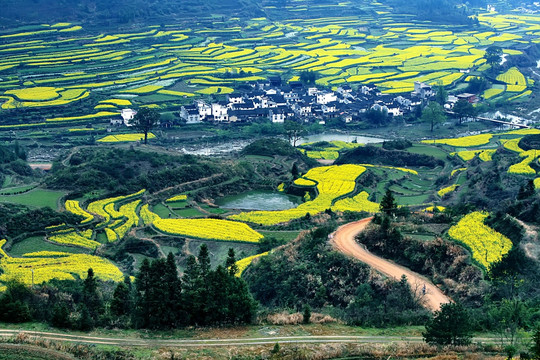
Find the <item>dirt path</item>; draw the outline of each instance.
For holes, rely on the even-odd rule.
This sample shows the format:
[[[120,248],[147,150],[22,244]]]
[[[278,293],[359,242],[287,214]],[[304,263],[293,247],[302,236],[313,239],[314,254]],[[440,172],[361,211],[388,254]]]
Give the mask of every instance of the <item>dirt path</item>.
[[[165,339],[161,338],[147,339],[132,337],[98,336],[78,335],[66,333],[31,331],[7,329],[0,329],[0,340],[17,336],[23,333],[28,339],[47,340],[85,344],[108,345],[132,347],[186,348],[193,347],[201,348],[249,346],[258,345],[274,345],[277,341],[281,344],[306,344],[315,343],[319,344],[342,343],[404,343],[423,342],[423,338],[419,336],[379,335],[316,335],[284,336],[221,338],[198,339],[180,338]],[[493,343],[494,338],[480,337],[473,339],[474,343]]]
[[[347,255],[355,258],[365,263],[386,276],[399,280],[403,274],[407,276],[408,281],[412,289],[415,290],[417,296],[422,298],[425,307],[433,311],[439,310],[441,304],[447,303],[451,301],[440,289],[424,277],[404,267],[395,264],[372,254],[367,250],[358,244],[355,240],[356,235],[363,231],[373,218],[368,218],[362,220],[343,225],[330,235],[330,241],[334,248]]]

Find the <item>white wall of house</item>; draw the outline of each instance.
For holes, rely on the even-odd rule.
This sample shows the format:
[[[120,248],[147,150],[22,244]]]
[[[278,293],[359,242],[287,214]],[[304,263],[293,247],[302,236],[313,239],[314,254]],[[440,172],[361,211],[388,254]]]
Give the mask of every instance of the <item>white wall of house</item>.
[[[318,93],[317,96],[317,103],[320,104],[328,104],[328,103],[337,101],[337,97],[334,92],[330,92],[326,93]]]

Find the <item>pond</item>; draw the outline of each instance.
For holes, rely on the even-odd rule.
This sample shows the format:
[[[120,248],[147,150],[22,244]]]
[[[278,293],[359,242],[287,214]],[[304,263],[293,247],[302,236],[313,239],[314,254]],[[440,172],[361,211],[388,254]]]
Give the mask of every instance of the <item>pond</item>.
[[[301,202],[299,198],[282,193],[270,191],[251,191],[240,194],[224,197],[215,202],[222,208],[249,210],[284,210],[293,208],[299,205]]]
[[[204,143],[177,149],[180,152],[185,154],[200,155],[204,155],[208,156],[213,155],[224,155],[233,152],[241,151],[246,146],[254,141],[253,139],[249,140],[238,140],[216,143],[209,140],[205,145]],[[385,139],[381,138],[365,136],[345,134],[335,133],[326,133],[324,134],[320,134],[310,135],[303,138],[296,144],[299,145],[303,143],[338,140],[340,141],[351,142],[355,140],[359,143],[363,144],[383,142]]]
[[[376,143],[380,143],[386,140],[382,138],[371,137],[356,135],[345,134],[331,133],[321,134],[310,135],[302,138],[299,142],[299,144],[315,142],[326,141],[333,141],[337,140],[340,141],[351,142],[355,141],[361,144]]]

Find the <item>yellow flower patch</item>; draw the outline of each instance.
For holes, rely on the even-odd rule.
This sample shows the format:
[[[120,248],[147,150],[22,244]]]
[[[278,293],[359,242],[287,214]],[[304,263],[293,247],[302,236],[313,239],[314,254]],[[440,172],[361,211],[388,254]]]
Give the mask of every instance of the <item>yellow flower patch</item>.
[[[246,224],[240,222],[217,219],[162,219],[161,218],[153,220],[153,226],[158,230],[168,234],[206,239],[230,241],[257,242],[264,236],[252,229]]]
[[[113,135],[109,135],[101,139],[97,140],[97,142],[131,142],[140,141],[144,139],[144,134],[140,133],[136,133],[132,134],[125,134]],[[153,133],[148,133],[148,139],[152,139],[156,137]]]
[[[236,274],[237,277],[241,277],[242,274],[249,265],[257,258],[268,255],[269,253],[270,252],[265,252],[260,254],[259,254],[248,257],[245,258],[240,260],[235,263],[238,268],[238,272]]]
[[[457,147],[471,147],[483,145],[489,143],[489,142],[493,135],[491,134],[479,134],[481,135],[476,135],[458,138],[452,139],[425,140],[421,141],[422,143],[433,144],[443,144],[452,146]]]
[[[501,260],[502,256],[510,251],[512,247],[512,242],[506,237],[492,229],[483,223],[489,214],[480,212],[474,212],[465,216],[455,225],[450,228],[448,233],[451,238],[464,244],[471,249],[473,258],[487,270],[492,264]]]

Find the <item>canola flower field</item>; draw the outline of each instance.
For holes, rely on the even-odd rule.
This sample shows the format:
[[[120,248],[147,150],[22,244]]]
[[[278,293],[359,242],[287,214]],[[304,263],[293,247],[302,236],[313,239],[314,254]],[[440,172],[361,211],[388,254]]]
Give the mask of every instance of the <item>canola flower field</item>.
[[[488,214],[479,212],[474,212],[465,216],[455,225],[449,229],[448,233],[451,238],[466,245],[471,251],[474,259],[485,268],[489,269],[490,265],[500,260],[504,254],[508,253],[512,247],[512,242],[506,237],[485,225],[484,221]]]
[[[0,276],[0,284],[5,282],[13,278],[17,278],[26,284],[31,286],[33,278],[34,284],[40,284],[54,279],[65,280],[74,280],[76,276],[83,279],[87,274],[88,268],[92,268],[97,278],[103,280],[122,281],[123,277],[123,273],[113,264],[109,260],[96,256],[84,254],[75,254],[60,252],[43,251],[39,252],[27,253],[24,257],[18,258],[11,257],[1,248],[7,240],[0,240],[0,268],[4,271]]]
[[[290,20],[272,21],[266,18],[253,18],[241,26],[238,18],[216,23],[214,27],[149,26],[138,30],[100,34],[91,32],[78,25],[63,23],[55,27],[45,24],[0,31],[0,107],[13,115],[0,129],[11,129],[23,126],[61,126],[114,116],[124,107],[148,106],[162,110],[176,108],[198,96],[232,93],[236,83],[261,80],[271,75],[282,75],[286,81],[298,79],[300,71],[310,70],[321,74],[316,83],[325,86],[375,84],[385,93],[404,93],[412,91],[415,80],[447,86],[466,80],[465,71],[483,70],[487,66],[483,57],[486,46],[495,45],[502,47],[507,57],[522,54],[516,47],[540,41],[534,29],[540,21],[538,15],[479,13],[478,18],[484,28],[477,30],[456,26],[452,28],[413,20],[391,12],[386,6],[376,3],[370,5],[381,15],[377,18],[367,15],[304,19],[297,14],[308,10],[302,3],[290,5]],[[499,76],[504,89],[489,89],[485,96],[494,99],[523,99],[530,95],[532,82],[517,69],[513,68]],[[22,123],[16,121],[20,109],[30,110],[46,121]],[[310,155],[333,160],[335,152],[329,151]],[[81,108],[90,109],[81,114],[75,111]]]

